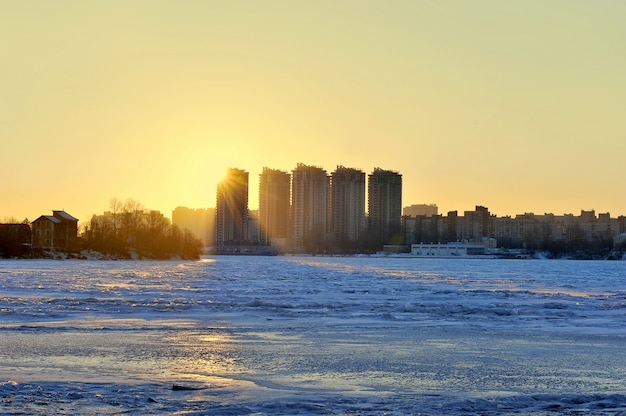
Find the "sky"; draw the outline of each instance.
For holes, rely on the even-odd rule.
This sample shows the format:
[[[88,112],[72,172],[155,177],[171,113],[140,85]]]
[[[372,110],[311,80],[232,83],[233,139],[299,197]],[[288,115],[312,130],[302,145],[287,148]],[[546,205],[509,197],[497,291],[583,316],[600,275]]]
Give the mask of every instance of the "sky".
[[[291,172],[299,162],[322,167],[330,173],[340,164],[370,173],[376,166],[403,174],[403,204],[437,204],[440,212],[472,210],[480,204],[499,216],[546,212],[579,214],[581,209],[626,216],[625,158],[626,141],[626,2],[615,0],[531,0],[525,1],[467,0],[197,1],[131,0],[81,1],[0,0],[0,218],[30,219],[62,208],[82,221],[109,209],[111,199],[132,199],[169,217],[175,207],[206,208],[215,206],[216,186],[231,166],[250,172],[250,209],[258,206],[258,176],[264,166]]]

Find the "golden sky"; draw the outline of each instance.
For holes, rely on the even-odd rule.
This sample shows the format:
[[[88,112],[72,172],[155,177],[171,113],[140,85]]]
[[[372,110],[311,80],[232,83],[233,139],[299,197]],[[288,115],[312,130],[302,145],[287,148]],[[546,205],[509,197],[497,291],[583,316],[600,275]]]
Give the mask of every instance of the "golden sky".
[[[300,162],[320,166],[331,172],[340,164],[370,173],[376,166],[403,174],[403,204],[436,203],[441,212],[472,210],[482,204],[499,216],[528,212],[579,213],[582,208],[626,216],[624,160],[626,149],[626,2],[615,0],[547,0],[511,1],[492,0],[328,1],[182,1],[136,0],[70,1],[0,0],[0,218],[32,219],[60,208],[83,220],[108,209],[111,198],[132,198],[169,216],[176,206],[203,208],[215,206],[215,187],[229,166],[250,171],[250,208],[257,208],[258,176],[264,166],[290,171]]]

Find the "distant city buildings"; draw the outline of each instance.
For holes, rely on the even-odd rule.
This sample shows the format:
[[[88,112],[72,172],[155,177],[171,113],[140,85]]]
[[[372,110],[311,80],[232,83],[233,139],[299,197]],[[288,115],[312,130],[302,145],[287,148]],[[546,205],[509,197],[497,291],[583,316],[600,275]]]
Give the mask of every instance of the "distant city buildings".
[[[438,208],[436,204],[413,204],[415,205],[408,206],[403,208],[403,216],[415,217],[416,216],[423,216],[430,217],[438,215]]]
[[[368,177],[368,213],[369,229],[373,236],[379,241],[386,242],[390,242],[394,244],[402,244],[401,227],[402,203],[402,176],[398,172],[376,168]]]
[[[376,168],[369,177],[368,187],[370,194],[369,216],[374,232],[369,228],[365,210],[366,202],[366,174],[362,170],[338,166],[330,175],[321,167],[298,163],[291,173],[265,167],[259,177],[259,211],[249,211],[247,206],[248,194],[248,172],[238,169],[228,169],[225,177],[218,185],[216,204],[214,244],[219,252],[233,253],[237,250],[222,247],[236,246],[247,247],[238,252],[255,252],[250,246],[270,246],[277,252],[324,252],[337,247],[344,249],[358,246],[362,248],[374,250],[382,248],[383,244],[397,241],[401,236],[402,177],[399,173]],[[173,224],[185,224],[177,216],[190,213],[180,206],[173,214]]]
[[[417,204],[402,208],[402,175],[395,171],[376,168],[367,176],[367,194],[364,171],[339,165],[330,175],[321,167],[298,163],[291,173],[265,167],[259,177],[259,211],[248,211],[248,195],[249,173],[240,169],[228,169],[224,178],[217,186],[214,239],[210,239],[210,215],[180,207],[173,212],[173,223],[191,230],[207,244],[213,243],[218,247],[247,246],[246,252],[255,252],[254,246],[268,246],[279,252],[317,252],[362,250],[368,252],[381,250],[384,245],[391,250],[399,250],[412,244],[444,243],[463,241],[492,246],[520,247],[532,249],[574,249],[597,245],[610,246],[618,235],[626,231],[624,217],[614,219],[607,213],[596,216],[595,211],[582,211],[579,218],[569,214],[565,216],[524,214],[514,217],[498,218],[490,213],[487,207],[477,205],[473,211],[449,211],[446,217],[440,214],[436,205]],[[245,252],[228,248],[225,252]],[[364,209],[367,196],[367,215]]]
[[[341,166],[337,166],[337,168],[331,175],[331,198],[330,200],[331,212],[330,220],[332,237],[334,241],[340,241],[357,242],[363,235],[365,227],[365,173],[360,170]]]
[[[437,204],[415,204],[402,208],[402,175],[398,172],[376,168],[367,176],[367,196],[365,185],[366,173],[359,169],[338,166],[330,175],[323,168],[299,163],[290,173],[265,167],[259,177],[259,210],[248,210],[249,173],[241,169],[229,169],[217,187],[215,208],[197,209],[178,207],[172,212],[172,224],[189,233],[177,233],[174,228],[168,238],[179,236],[184,239],[197,238],[206,247],[215,246],[220,253],[252,254],[341,252],[346,253],[385,251],[406,253],[410,246],[431,250],[448,250],[459,242],[493,248],[505,248],[547,251],[556,255],[567,253],[601,253],[611,249],[626,252],[626,215],[612,218],[609,212],[596,214],[595,210],[582,210],[579,216],[529,213],[502,217],[493,216],[487,207],[477,205],[473,211],[449,211],[445,216],[438,213]],[[93,215],[78,236],[78,220],[64,211],[53,211],[51,215],[43,215],[31,222],[0,224],[0,257],[21,256],[34,251],[59,250],[72,251],[84,247],[98,247],[111,251],[121,247],[134,248],[138,252],[148,250],[154,235],[163,235],[170,223],[160,212],[146,210],[136,201],[128,200],[123,204],[112,204],[112,210],[100,215]]]
[[[520,214],[515,216],[498,217],[489,213],[486,207],[476,206],[474,211],[465,211],[461,217],[456,211],[448,212],[448,216],[403,216],[404,244],[443,243],[460,241],[479,242],[489,239],[496,241],[499,247],[522,248],[533,250],[545,250],[555,253],[606,248],[620,245],[620,235],[626,232],[626,217],[611,218],[609,212],[596,215],[595,211],[581,211],[580,217],[572,214],[559,215],[549,214],[537,215],[533,213]]]
[[[192,209],[185,207],[178,207],[172,211],[172,224],[177,226],[179,229],[184,230],[186,229],[193,233],[193,235],[201,241],[204,246],[213,246],[215,243],[215,208],[201,209]]]
[[[292,173],[292,232],[293,246],[297,248],[305,247],[305,243],[314,245],[318,247],[326,238],[328,213],[329,207],[328,203],[329,189],[329,177],[324,169],[299,163]]]
[[[248,172],[244,170],[231,168],[227,170],[226,176],[222,180],[217,186],[216,211],[216,246],[233,245],[238,245],[246,243],[248,239]]]
[[[291,175],[286,172],[265,167],[259,177],[259,232],[260,236],[259,241],[261,245],[275,245],[286,246],[290,235],[291,180]]]

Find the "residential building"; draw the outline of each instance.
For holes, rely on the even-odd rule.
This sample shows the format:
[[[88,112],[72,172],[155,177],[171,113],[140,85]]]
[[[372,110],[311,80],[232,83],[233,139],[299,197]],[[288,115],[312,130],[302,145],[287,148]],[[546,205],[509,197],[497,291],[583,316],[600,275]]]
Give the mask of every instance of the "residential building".
[[[422,216],[429,217],[438,215],[438,208],[436,204],[415,204],[410,206],[403,208],[403,216],[412,217]]]
[[[319,167],[298,163],[297,167],[292,171],[292,228],[293,244],[296,249],[300,249],[307,245],[310,249],[319,250],[326,240],[328,209],[329,178],[326,171]]]
[[[69,250],[75,247],[77,242],[78,219],[63,211],[54,210],[52,215],[43,215],[32,222],[32,244],[33,248],[44,249],[56,249]]]
[[[337,168],[331,175],[331,205],[330,230],[336,243],[345,239],[355,242],[361,237],[364,229],[365,221],[365,173],[360,170],[338,166]]]
[[[211,246],[215,244],[215,208],[201,209],[193,209],[185,207],[178,207],[172,211],[172,223],[177,226],[182,230],[189,230],[197,238],[201,241],[204,246]]]
[[[32,237],[30,224],[27,221],[22,223],[8,223],[0,224],[0,258],[4,257],[25,256],[30,253]]]
[[[247,233],[248,205],[248,172],[240,169],[233,168],[229,168],[225,176],[217,187],[216,210],[216,244],[218,247],[226,245],[238,245],[247,243],[248,237]]]
[[[441,215],[430,216],[422,215],[417,216],[402,216],[405,244],[432,243],[436,243],[445,241],[445,236],[446,218]]]
[[[265,245],[273,245],[277,243],[282,246],[286,245],[286,241],[290,236],[290,219],[291,175],[283,171],[271,169],[264,167],[262,172],[259,176],[259,222],[260,244]]]
[[[445,244],[440,243],[436,244],[411,244],[411,255],[422,257],[452,257],[483,256],[487,255],[486,249],[489,247],[485,244],[472,244],[465,242],[449,242]]]
[[[458,241],[457,236],[457,225],[459,217],[458,216],[458,211],[457,210],[447,212],[446,223],[444,238],[443,237],[442,241],[449,242],[453,242]]]
[[[474,211],[465,211],[464,215],[459,223],[459,227],[457,230],[457,240],[476,241],[486,237],[492,237],[490,222],[490,214],[488,208],[481,206],[476,206]]]
[[[379,243],[385,244],[386,243],[401,244],[403,241],[391,241],[397,239],[402,240],[401,226],[402,206],[402,175],[397,172],[375,168],[372,174],[368,175],[368,214],[369,230]]]

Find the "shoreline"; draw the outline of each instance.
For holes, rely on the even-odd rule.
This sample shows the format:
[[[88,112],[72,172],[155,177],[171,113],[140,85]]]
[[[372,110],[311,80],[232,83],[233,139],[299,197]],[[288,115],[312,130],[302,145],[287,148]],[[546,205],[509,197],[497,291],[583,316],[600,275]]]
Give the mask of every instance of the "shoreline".
[[[380,253],[364,254],[360,253],[350,254],[319,253],[315,254],[307,253],[275,253],[270,255],[266,253],[236,253],[232,252],[224,253],[213,252],[201,255],[197,258],[191,259],[186,259],[179,256],[163,257],[158,257],[141,256],[134,252],[122,255],[115,255],[89,250],[84,250],[80,252],[66,252],[60,251],[46,252],[42,255],[36,256],[31,255],[18,257],[0,257],[0,260],[60,260],[109,261],[178,261],[182,260],[197,261],[207,257],[322,257],[371,258],[410,259],[479,260],[563,260],[586,261],[626,261],[626,253],[614,250],[605,255],[597,255],[590,253],[571,253],[566,255],[554,256],[550,253],[538,252],[521,255],[496,254],[474,255],[413,255],[409,253]]]

